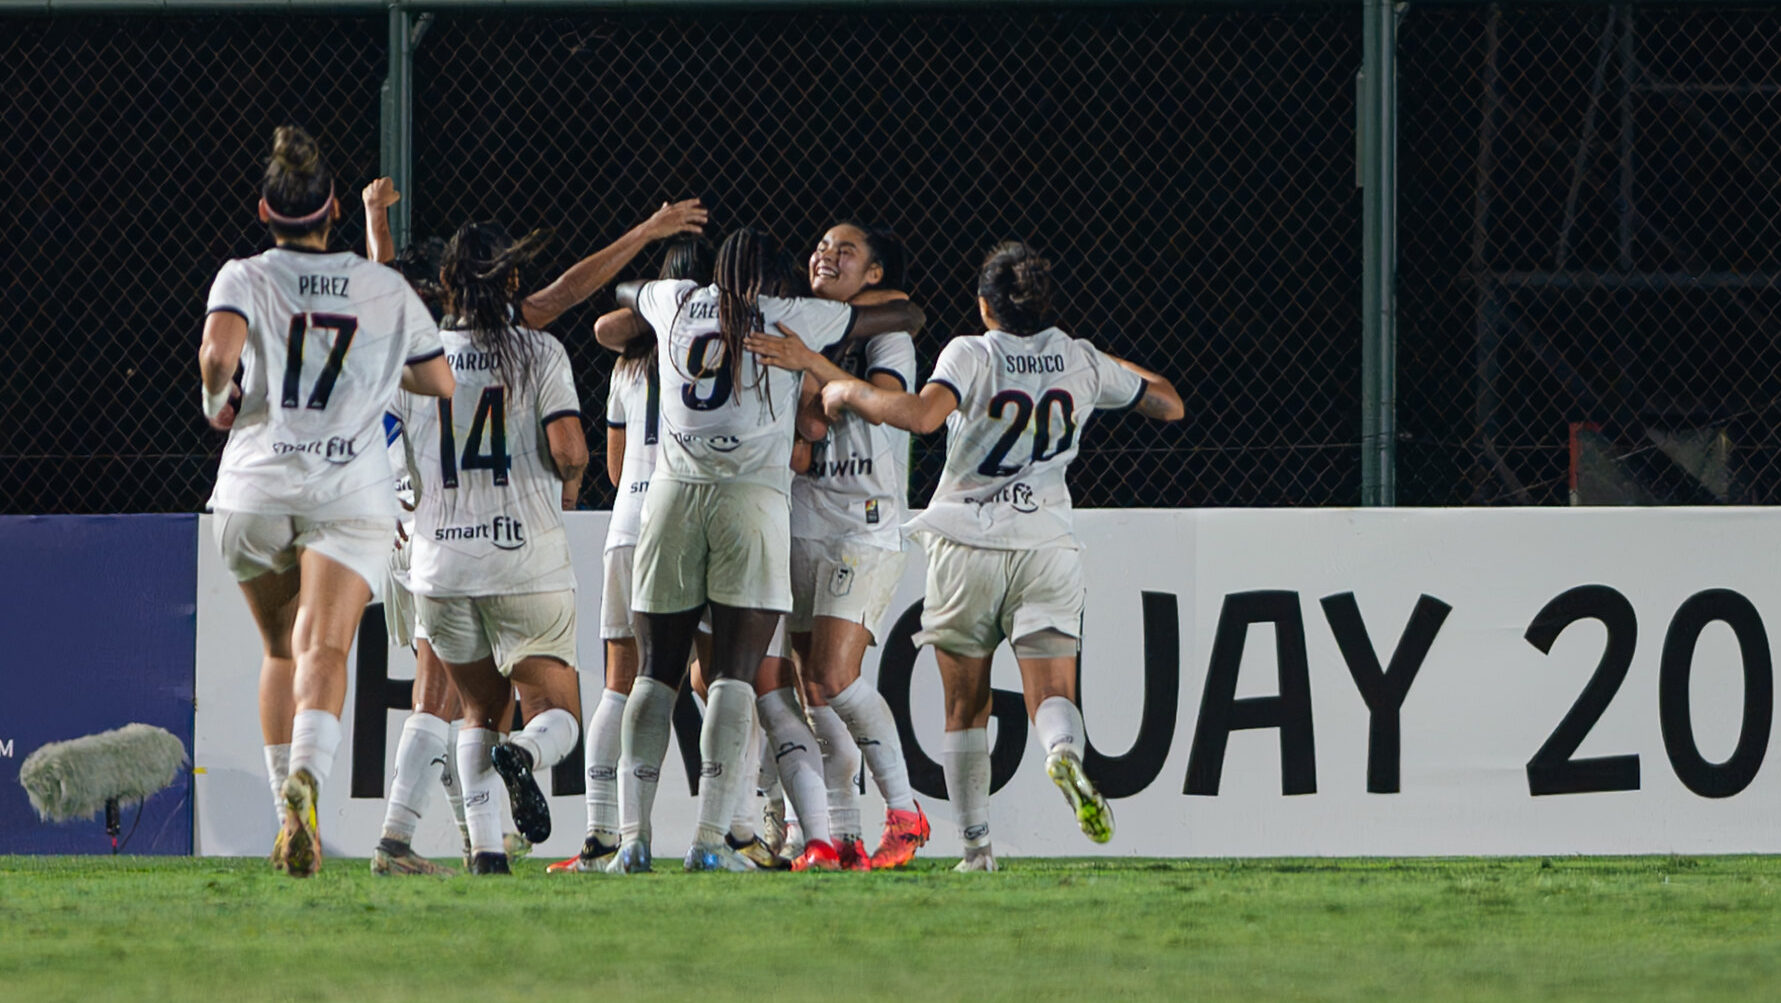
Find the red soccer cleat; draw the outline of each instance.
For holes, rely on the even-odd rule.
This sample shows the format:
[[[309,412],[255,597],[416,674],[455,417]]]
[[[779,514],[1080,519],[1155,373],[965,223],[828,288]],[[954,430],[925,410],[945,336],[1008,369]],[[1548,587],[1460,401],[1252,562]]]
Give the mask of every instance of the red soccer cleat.
[[[841,862],[835,847],[823,840],[812,839],[807,842],[803,853],[793,863],[792,870],[797,871],[837,871],[841,869]]]
[[[871,858],[866,852],[862,841],[856,837],[840,839],[837,850],[841,870],[853,871],[870,871],[874,867]]]
[[[887,810],[884,828],[879,846],[869,859],[872,869],[891,869],[903,867],[912,860],[917,850],[927,842],[931,833],[930,825],[918,803],[914,811]]]

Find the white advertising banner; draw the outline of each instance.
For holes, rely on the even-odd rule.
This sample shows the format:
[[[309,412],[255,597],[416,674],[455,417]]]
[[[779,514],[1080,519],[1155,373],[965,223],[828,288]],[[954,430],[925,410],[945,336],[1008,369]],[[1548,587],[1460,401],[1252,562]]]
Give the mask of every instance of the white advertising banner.
[[[1087,768],[1113,799],[1117,835],[1104,847],[1087,842],[1048,779],[1026,722],[1016,664],[1004,648],[994,666],[992,835],[999,854],[1195,856],[1781,852],[1781,777],[1764,767],[1775,710],[1768,618],[1781,616],[1781,587],[1772,556],[1781,550],[1781,515],[1766,509],[1667,509],[1079,511],[1088,590],[1080,691],[1090,744]],[[275,834],[255,709],[259,640],[238,591],[215,553],[207,523],[200,535],[196,736],[198,853],[263,856]],[[329,855],[367,857],[377,838],[413,657],[383,645],[352,653],[343,743],[322,801],[322,834]],[[940,686],[931,653],[909,645],[925,567],[915,552],[866,671],[908,726],[911,775],[935,828],[928,853],[959,853],[938,765],[943,727]],[[568,518],[580,582],[584,705],[601,687],[597,589],[605,513],[579,513]],[[671,745],[656,810],[656,855],[668,860],[690,839],[696,806],[683,749],[691,734]],[[552,797],[556,833],[539,854],[566,857],[578,847],[586,817],[579,793]],[[459,839],[442,795],[436,798],[417,840],[423,853],[452,856]],[[579,757],[560,779],[579,791]],[[883,811],[874,793],[862,801],[867,820]]]

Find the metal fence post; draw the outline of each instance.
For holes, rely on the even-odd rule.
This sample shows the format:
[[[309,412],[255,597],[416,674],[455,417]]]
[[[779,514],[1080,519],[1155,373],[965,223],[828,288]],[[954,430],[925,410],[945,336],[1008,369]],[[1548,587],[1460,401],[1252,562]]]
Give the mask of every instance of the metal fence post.
[[[409,241],[412,204],[415,196],[410,183],[412,176],[412,124],[413,112],[412,67],[413,46],[418,37],[414,29],[415,17],[405,5],[393,2],[388,11],[388,71],[382,87],[380,163],[383,173],[392,178],[403,198],[389,209],[389,220],[393,241],[397,248],[405,247]]]
[[[1386,507],[1395,503],[1396,222],[1396,61],[1397,13],[1391,0],[1364,0],[1362,69],[1357,93],[1358,179],[1363,189],[1362,372],[1362,505]]]

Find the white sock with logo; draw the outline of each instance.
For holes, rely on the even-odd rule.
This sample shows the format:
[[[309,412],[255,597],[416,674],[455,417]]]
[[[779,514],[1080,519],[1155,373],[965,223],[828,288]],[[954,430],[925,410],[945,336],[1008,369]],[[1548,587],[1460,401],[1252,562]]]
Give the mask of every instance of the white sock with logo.
[[[745,749],[752,738],[754,720],[751,705],[754,699],[753,686],[740,680],[724,678],[713,681],[708,689],[706,713],[700,739],[701,763],[700,798],[695,843],[707,845],[720,844],[728,830],[738,793],[753,777],[744,777]]]
[[[282,789],[289,772],[291,745],[287,743],[263,745],[263,749],[268,778],[274,802],[277,822],[282,827],[286,813],[286,809],[282,795]]]
[[[510,736],[508,743],[527,752],[532,761],[532,772],[542,774],[558,764],[572,752],[580,730],[579,723],[573,714],[562,708],[552,708],[539,714],[526,724],[523,730]]]
[[[324,710],[298,711],[294,719],[289,772],[306,771],[315,782],[318,794],[330,774],[335,754],[341,739],[341,729],[338,717]]]
[[[673,708],[678,695],[674,688],[652,678],[640,676],[635,683],[623,714],[618,782],[622,839],[626,841],[639,839],[647,843],[651,840],[650,820],[659,780],[661,766],[669,743]]]
[[[504,853],[500,812],[497,790],[502,785],[490,762],[490,753],[499,738],[498,733],[490,729],[472,727],[459,730],[457,747],[458,777],[463,794],[466,823],[473,853]]]
[[[943,743],[943,771],[949,799],[952,803],[963,842],[967,849],[986,847],[990,844],[989,817],[988,807],[991,781],[991,761],[986,727],[945,732]]]
[[[441,769],[440,781],[446,792],[447,799],[464,843],[468,843],[469,838],[466,820],[462,787],[458,779],[459,772],[456,759],[456,751],[458,743],[458,735],[465,726],[465,720],[460,718],[451,722],[447,742],[447,749],[450,753]]]
[[[1034,712],[1033,721],[1036,736],[1047,754],[1068,752],[1080,759],[1085,745],[1085,726],[1079,709],[1074,702],[1061,696],[1055,696],[1045,699]]]
[[[455,750],[449,750],[450,724],[433,715],[417,712],[410,715],[404,725],[396,753],[396,763],[382,831],[383,838],[402,843],[411,843],[417,826],[425,811],[434,781],[439,775],[434,768],[443,766],[451,758],[455,758]]]
[[[747,843],[756,836],[757,801],[758,789],[755,782],[758,778],[764,735],[758,716],[751,707],[752,725],[748,742],[745,746],[741,774],[743,783],[739,784],[735,805],[732,809],[729,836],[738,843]]]
[[[843,721],[833,708],[828,706],[812,706],[809,710],[809,720],[820,747],[830,827],[838,841],[859,840],[862,835],[859,801],[855,782],[861,760],[860,750]]]
[[[757,700],[761,721],[769,741],[769,748],[788,799],[801,823],[804,839],[832,840],[820,747],[790,688],[785,687],[770,692]]]
[[[863,679],[857,679],[832,698],[828,703],[845,724],[865,759],[872,776],[888,808],[901,811],[915,811],[916,806],[895,718],[883,696]]]
[[[621,753],[623,717],[628,695],[612,689],[605,689],[588,721],[584,751],[586,786],[587,836],[609,846],[616,844],[619,834],[618,765]]]

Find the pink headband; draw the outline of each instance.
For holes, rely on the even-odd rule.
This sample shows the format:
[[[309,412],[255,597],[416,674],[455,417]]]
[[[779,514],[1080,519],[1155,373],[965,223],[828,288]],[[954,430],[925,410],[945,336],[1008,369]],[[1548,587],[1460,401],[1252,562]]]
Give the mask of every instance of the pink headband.
[[[289,217],[281,215],[272,209],[264,197],[260,201],[260,207],[270,222],[289,227],[299,227],[312,225],[321,221],[331,213],[335,202],[333,190],[331,185],[329,197],[320,208],[309,214],[301,217]]]

